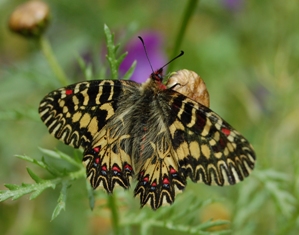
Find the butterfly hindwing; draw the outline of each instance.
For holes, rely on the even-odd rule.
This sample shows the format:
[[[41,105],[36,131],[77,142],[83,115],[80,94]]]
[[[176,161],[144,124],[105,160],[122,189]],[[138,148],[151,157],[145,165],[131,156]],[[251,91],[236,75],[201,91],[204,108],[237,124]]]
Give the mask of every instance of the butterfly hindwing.
[[[110,129],[105,126],[98,134],[96,139],[93,144],[93,148],[87,148],[84,152],[83,161],[86,166],[87,177],[88,177],[93,188],[103,187],[108,193],[112,193],[115,185],[119,185],[126,189],[128,189],[130,185],[130,180],[134,174],[131,158],[125,150],[122,145],[124,141],[130,137],[129,135],[118,136],[112,133]]]
[[[185,176],[190,177],[192,181],[199,182],[203,182],[209,185],[231,185],[239,182],[249,175],[254,167],[255,158],[255,154],[249,142],[226,122],[215,113],[208,108],[198,103],[179,93],[172,91],[173,94],[166,97],[171,97],[168,101],[171,108],[172,115],[170,115],[169,123],[169,130],[172,142],[173,149]]]
[[[153,156],[147,159],[140,169],[138,177],[138,182],[135,189],[135,196],[140,196],[140,202],[141,206],[148,204],[154,209],[158,208],[162,205],[166,203],[171,204],[174,202],[176,193],[184,189],[186,184],[186,177],[182,173],[177,160],[174,156],[170,149],[160,148],[158,141],[156,144],[152,143],[154,151],[153,152]],[[164,137],[168,137],[166,133],[161,133]]]

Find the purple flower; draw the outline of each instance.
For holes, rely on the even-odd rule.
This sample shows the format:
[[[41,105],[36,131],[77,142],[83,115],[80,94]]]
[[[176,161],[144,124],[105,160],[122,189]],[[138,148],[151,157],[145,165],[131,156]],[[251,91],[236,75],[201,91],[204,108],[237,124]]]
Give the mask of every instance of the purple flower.
[[[145,81],[149,76],[152,72],[151,68],[146,56],[143,46],[141,42],[136,35],[125,47],[125,51],[128,51],[128,54],[120,66],[120,73],[125,74],[132,64],[135,59],[137,64],[133,74],[130,80],[137,81],[135,82],[141,83]],[[154,70],[156,70],[163,66],[166,62],[166,56],[164,52],[162,36],[155,32],[144,32],[139,34],[143,39],[147,50],[148,56],[152,65]]]

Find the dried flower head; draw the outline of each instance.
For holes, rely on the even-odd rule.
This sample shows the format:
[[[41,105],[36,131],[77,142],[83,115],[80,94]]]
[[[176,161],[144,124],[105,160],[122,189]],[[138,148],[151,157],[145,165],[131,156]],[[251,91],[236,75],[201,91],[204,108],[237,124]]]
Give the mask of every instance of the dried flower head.
[[[37,1],[33,0],[25,3],[17,7],[12,13],[9,19],[9,28],[14,32],[26,37],[39,37],[43,33],[47,26],[49,21],[49,8],[47,4],[41,1]]]
[[[209,94],[207,90],[206,86],[204,82],[200,77],[199,75],[194,72],[190,70],[183,69],[173,73],[171,75],[167,82],[167,87],[174,87],[173,90],[174,90],[208,107],[209,107]]]

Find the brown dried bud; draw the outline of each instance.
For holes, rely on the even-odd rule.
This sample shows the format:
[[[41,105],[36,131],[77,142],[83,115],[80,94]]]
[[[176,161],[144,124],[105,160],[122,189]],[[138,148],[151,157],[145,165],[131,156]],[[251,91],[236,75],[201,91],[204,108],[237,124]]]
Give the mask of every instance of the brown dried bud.
[[[26,37],[37,37],[41,35],[47,27],[49,20],[49,8],[47,4],[41,1],[37,1],[33,0],[25,3],[19,6],[14,10],[9,19],[9,28],[14,32]]]
[[[172,73],[166,84],[168,88],[171,87],[176,91],[200,103],[207,107],[209,107],[210,102],[209,99],[209,94],[207,90],[206,86],[204,82],[200,77],[199,75],[192,71],[184,69],[185,70],[180,70],[176,72]]]

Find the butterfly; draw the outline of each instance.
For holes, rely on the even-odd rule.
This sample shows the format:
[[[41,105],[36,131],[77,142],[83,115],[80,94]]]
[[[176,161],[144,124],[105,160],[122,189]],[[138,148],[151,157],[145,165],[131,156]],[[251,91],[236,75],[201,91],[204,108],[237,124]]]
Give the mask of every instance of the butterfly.
[[[241,181],[250,174],[254,167],[256,157],[251,144],[239,133],[218,115],[207,107],[208,92],[204,91],[200,96],[197,83],[190,80],[187,75],[193,74],[195,80],[194,72],[187,70],[181,70],[171,77],[166,85],[162,81],[162,68],[152,73],[145,83],[141,84],[128,80],[95,80],[81,82],[55,90],[46,95],[40,103],[39,110],[40,116],[51,134],[68,145],[78,148],[84,148],[83,161],[86,167],[86,175],[94,189],[103,188],[109,193],[113,192],[115,186],[120,186],[127,190],[130,186],[132,177],[138,181],[134,191],[135,196],[139,196],[141,207],[148,203],[154,210],[165,204],[173,204],[176,194],[184,189],[189,178],[194,182],[202,182],[208,185],[232,185]],[[191,85],[195,86],[188,90]]]

